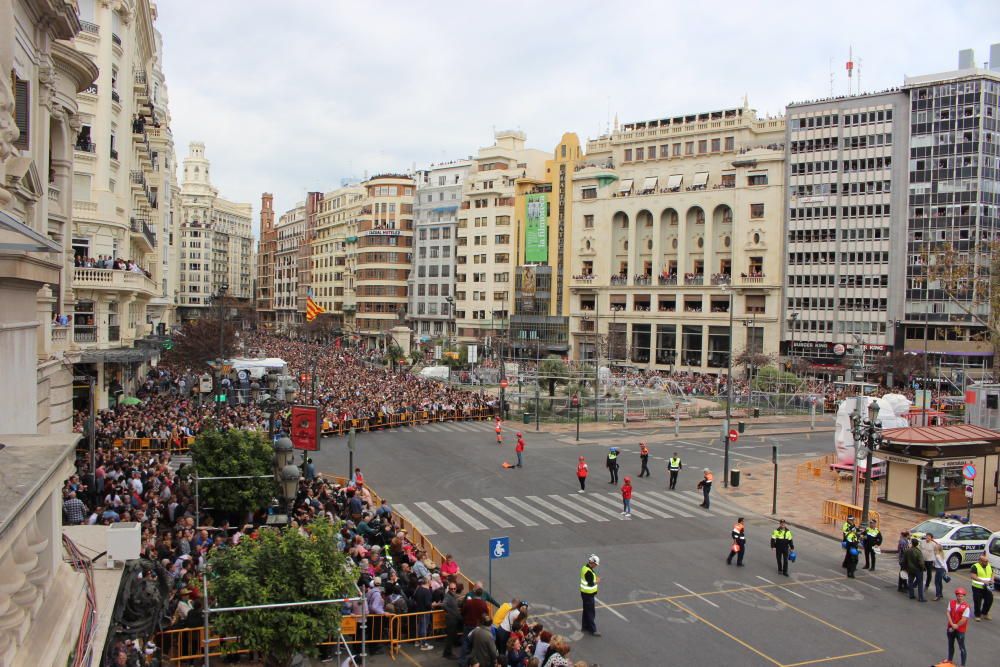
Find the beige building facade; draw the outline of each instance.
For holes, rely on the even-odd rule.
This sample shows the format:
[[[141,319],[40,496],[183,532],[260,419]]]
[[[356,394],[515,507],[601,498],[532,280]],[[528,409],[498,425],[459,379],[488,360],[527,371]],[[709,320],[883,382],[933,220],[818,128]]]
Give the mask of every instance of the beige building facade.
[[[357,305],[355,290],[355,272],[357,257],[359,216],[366,203],[366,189],[359,185],[352,185],[324,193],[316,214],[316,225],[312,242],[312,286],[314,300],[329,313],[335,326],[352,331],[356,329],[355,317]]]
[[[763,119],[745,107],[627,124],[587,144],[586,158],[575,167],[570,271],[570,357],[577,360],[594,359],[649,369],[726,373],[731,333],[734,357],[745,351],[777,354],[780,332],[783,239],[784,119]]]
[[[305,237],[306,221],[305,203],[301,202],[280,216],[276,229],[276,248],[274,256],[274,307],[276,328],[280,331],[287,331],[295,324],[301,322],[303,318],[298,309],[298,254]]]

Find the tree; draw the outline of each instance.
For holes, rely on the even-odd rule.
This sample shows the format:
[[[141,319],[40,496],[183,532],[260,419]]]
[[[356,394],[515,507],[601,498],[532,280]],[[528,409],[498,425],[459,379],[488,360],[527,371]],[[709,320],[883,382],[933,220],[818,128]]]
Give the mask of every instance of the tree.
[[[760,352],[756,352],[749,349],[745,349],[733,358],[733,365],[737,367],[744,367],[748,369],[748,375],[754,369],[760,369],[773,363],[774,359],[773,355]]]
[[[272,474],[273,449],[261,432],[236,429],[221,431],[211,428],[198,435],[190,450],[193,463],[199,477],[218,477]],[[243,514],[267,506],[277,492],[274,478],[208,481],[199,484],[201,505],[219,512]]]
[[[568,380],[568,369],[565,363],[558,357],[549,357],[541,361],[538,367],[538,381],[541,386],[547,385],[550,398],[555,396],[555,390],[556,384],[566,384]]]
[[[247,536],[234,547],[213,551],[209,561],[209,593],[215,607],[226,607],[326,600],[352,596],[358,573],[343,550],[338,549],[336,536],[339,527],[321,519],[305,526],[305,535],[294,529],[261,528],[257,537]],[[341,604],[329,604],[228,612],[211,615],[214,633],[223,636],[237,636],[239,647],[262,653],[265,667],[288,667],[297,653],[316,656],[316,646],[339,632],[341,617]]]
[[[891,373],[895,384],[905,384],[906,380],[917,373],[921,373],[924,367],[923,355],[907,354],[901,351],[896,351],[889,355],[880,355],[875,358],[873,364],[876,371],[885,378]]]
[[[180,331],[173,335],[174,347],[164,354],[164,361],[179,367],[202,371],[210,361],[218,359],[220,352],[220,319],[216,318],[201,318],[184,323]],[[229,320],[225,322],[222,338],[222,358],[232,358],[235,341],[235,328]]]
[[[403,361],[406,358],[401,347],[394,341],[393,341],[388,344],[384,357],[384,362],[394,370],[399,362]]]
[[[771,365],[761,368],[756,374],[753,383],[753,390],[775,393],[796,393],[803,382],[791,372],[779,370],[776,366]]]
[[[981,339],[992,341],[995,351],[1000,345],[1000,240],[955,241],[934,246],[922,254],[920,261],[926,268],[924,283],[917,282],[918,287],[925,287],[931,297],[938,290],[964,313],[960,320],[973,323],[983,328]]]

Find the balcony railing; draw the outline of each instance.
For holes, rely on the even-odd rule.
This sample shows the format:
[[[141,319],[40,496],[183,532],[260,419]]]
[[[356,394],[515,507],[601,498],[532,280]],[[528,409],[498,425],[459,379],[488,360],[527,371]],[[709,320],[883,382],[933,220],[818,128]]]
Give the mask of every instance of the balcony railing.
[[[746,285],[756,285],[763,284],[765,276],[759,273],[755,273],[750,275],[742,274],[741,275],[738,280],[739,284]]]
[[[88,21],[81,20],[80,23],[82,31],[88,33],[97,35],[99,32],[99,25]]]
[[[112,90],[111,95],[113,102],[120,104],[121,100],[120,95],[117,90]]]
[[[143,220],[132,217],[130,220],[130,228],[133,233],[140,234],[144,237],[152,249],[156,246],[156,238],[155,233],[145,220]]]
[[[63,345],[68,341],[70,327],[68,326],[53,325],[51,329],[51,339],[54,344]]]
[[[677,285],[677,275],[664,276],[662,275],[658,277],[658,285]]]
[[[727,285],[731,283],[731,276],[728,274],[716,274],[711,277],[711,285]]]
[[[140,84],[146,84],[147,80],[146,73],[143,71],[135,71],[135,83]]]
[[[117,150],[115,148],[111,148],[109,153],[112,160],[119,160],[119,155]]]
[[[690,275],[690,274],[685,276],[684,281],[684,285],[704,285],[704,275],[700,274]]]
[[[651,277],[647,275],[638,275],[634,277],[634,284],[640,286],[647,286],[651,285],[652,281]]]
[[[616,276],[612,276],[610,280],[610,285],[628,285],[628,277],[623,275],[618,275]]]
[[[116,45],[120,47],[122,46],[122,41],[120,37],[116,34],[112,33],[112,42]]]
[[[87,140],[77,140],[75,146],[75,150],[78,151],[90,153],[96,153],[96,145],[94,142]]]
[[[73,330],[73,338],[75,343],[92,343],[97,341],[97,332],[95,326],[89,325],[91,326],[75,326]]]
[[[126,291],[139,291],[152,296],[158,293],[156,283],[144,274],[131,271],[109,269],[81,268],[74,268],[73,279],[73,288],[104,289]]]

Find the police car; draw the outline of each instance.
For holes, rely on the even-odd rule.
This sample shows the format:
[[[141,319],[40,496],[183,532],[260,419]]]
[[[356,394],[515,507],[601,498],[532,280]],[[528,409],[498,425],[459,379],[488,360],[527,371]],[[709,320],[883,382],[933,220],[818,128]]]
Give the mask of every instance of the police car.
[[[963,566],[968,566],[977,561],[981,554],[986,551],[991,537],[992,531],[980,525],[963,523],[955,519],[943,518],[935,518],[923,522],[910,530],[911,537],[922,539],[929,532],[941,545],[944,551],[947,566],[949,571],[954,571]]]
[[[995,532],[990,538],[987,551],[988,552],[989,560],[994,572],[995,585],[1000,589],[1000,532]]]

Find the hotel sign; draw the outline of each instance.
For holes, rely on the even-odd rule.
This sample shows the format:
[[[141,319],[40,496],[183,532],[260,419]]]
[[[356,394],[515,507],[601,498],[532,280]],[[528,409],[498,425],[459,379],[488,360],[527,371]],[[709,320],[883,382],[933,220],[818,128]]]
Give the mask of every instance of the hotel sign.
[[[364,236],[370,237],[375,236],[396,237],[400,236],[400,230],[388,229],[372,229],[364,232]]]

